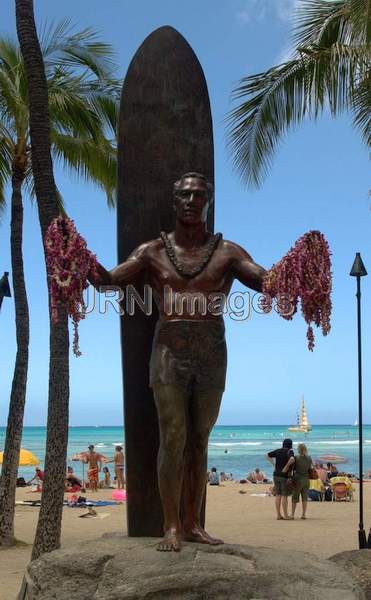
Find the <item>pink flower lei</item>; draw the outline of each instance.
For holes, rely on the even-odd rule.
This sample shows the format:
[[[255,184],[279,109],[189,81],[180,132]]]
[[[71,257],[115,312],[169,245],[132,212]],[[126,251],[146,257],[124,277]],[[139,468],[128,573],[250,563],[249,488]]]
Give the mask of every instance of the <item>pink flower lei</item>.
[[[308,326],[307,333],[309,351],[313,351],[314,345],[314,335],[312,323],[321,328],[324,336],[328,334],[330,329],[332,277],[329,245],[322,233],[318,231],[310,231],[298,239],[293,248],[277,263],[268,271],[263,283],[263,293],[267,296],[264,302],[267,310],[271,307],[273,297],[277,299],[279,309],[281,298],[289,301],[291,309],[287,311],[277,311],[285,318],[290,320],[297,311],[297,306],[300,298],[302,314]]]
[[[45,236],[46,257],[49,279],[49,289],[51,300],[52,319],[54,323],[58,322],[58,307],[62,304],[66,306],[68,313],[72,320],[74,329],[73,344],[73,351],[76,356],[80,356],[78,332],[78,322],[85,318],[85,306],[83,292],[88,286],[87,277],[89,272],[96,276],[97,262],[96,256],[87,249],[87,244],[83,238],[77,231],[73,221],[68,217],[59,216],[50,223]]]

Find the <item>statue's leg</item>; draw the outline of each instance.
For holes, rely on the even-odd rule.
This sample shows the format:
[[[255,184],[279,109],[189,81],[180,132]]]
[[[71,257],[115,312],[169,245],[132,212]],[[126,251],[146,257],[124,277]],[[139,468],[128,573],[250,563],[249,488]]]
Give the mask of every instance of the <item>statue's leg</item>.
[[[217,545],[224,541],[211,537],[200,525],[200,515],[206,482],[207,464],[207,452],[209,435],[218,415],[223,392],[223,390],[216,390],[198,391],[193,394],[190,404],[190,422],[188,432],[186,454],[187,460],[184,475],[184,498],[183,502],[184,510],[183,524],[184,538],[188,541]]]
[[[160,437],[160,445],[158,457],[158,477],[159,489],[164,515],[164,538],[156,548],[161,551],[180,551],[182,532],[180,518],[180,499],[182,487],[184,460],[184,452],[186,440],[186,406],[189,400],[189,393],[173,385],[155,384],[153,388],[154,396],[158,414]]]

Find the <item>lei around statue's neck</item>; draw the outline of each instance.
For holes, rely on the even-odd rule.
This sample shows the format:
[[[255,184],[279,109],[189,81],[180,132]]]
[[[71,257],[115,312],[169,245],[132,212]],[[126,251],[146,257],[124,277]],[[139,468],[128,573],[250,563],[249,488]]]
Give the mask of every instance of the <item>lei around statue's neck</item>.
[[[184,261],[180,259],[175,250],[175,248],[171,240],[166,233],[162,231],[160,234],[164,244],[166,253],[170,261],[181,276],[192,278],[202,272],[210,260],[219,242],[222,237],[222,233],[210,234],[206,242],[202,247],[202,252],[200,257],[192,256],[191,260]]]

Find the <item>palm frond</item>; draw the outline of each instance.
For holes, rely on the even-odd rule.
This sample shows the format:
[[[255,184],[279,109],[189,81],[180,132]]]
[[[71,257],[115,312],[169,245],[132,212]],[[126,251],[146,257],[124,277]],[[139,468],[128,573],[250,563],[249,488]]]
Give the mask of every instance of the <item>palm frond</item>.
[[[45,27],[41,37],[48,85],[49,107],[53,140],[53,153],[63,165],[72,169],[79,176],[94,182],[105,191],[109,204],[113,205],[116,182],[116,144],[115,140],[121,83],[112,76],[115,66],[113,60],[114,53],[111,46],[100,41],[98,33],[89,27],[79,31],[66,19],[56,24],[52,23]],[[21,142],[23,148],[28,144],[29,132],[29,119],[27,89],[24,65],[18,44],[4,37],[0,42],[0,139],[9,142],[9,147]],[[26,168],[25,186],[29,196],[34,197],[34,185],[31,163]],[[0,177],[4,179],[9,175],[6,165],[6,156],[3,152]]]
[[[90,99],[93,106],[96,112],[99,116],[103,125],[106,125],[112,133],[115,138],[117,134],[118,121],[119,105],[119,100],[118,96],[113,95],[101,94],[97,93],[92,95]]]
[[[15,85],[15,81],[13,81],[6,70],[1,68],[0,64],[0,94],[2,101],[2,105],[4,114],[9,114],[16,115],[18,112],[18,91]]]
[[[97,142],[91,139],[77,138],[68,135],[64,135],[56,130],[52,130],[51,135],[52,149],[53,157],[71,170],[75,172],[79,178],[92,181],[102,189],[106,193],[108,205],[113,207],[115,200],[116,178],[117,161],[115,149],[107,140],[103,138]]]
[[[252,96],[249,100],[242,102],[236,109],[232,110],[227,118],[228,126],[228,148],[233,156],[235,168],[241,175],[242,179],[254,185],[259,185],[262,175],[268,171],[279,139],[286,127],[302,120],[308,108],[305,98],[308,96],[308,87],[306,61],[302,58],[298,58],[265,72],[243,79],[233,93],[234,100]]]
[[[19,132],[24,132],[28,119],[27,92],[26,80],[23,61],[18,46],[11,40],[3,37],[0,41],[0,116],[1,120],[10,131]]]
[[[115,53],[111,45],[103,42],[99,39],[99,34],[95,29],[88,27],[79,31],[74,30],[77,29],[68,18],[56,24],[52,23],[45,29],[41,37],[41,42],[46,70],[49,70],[62,63],[66,66],[75,69],[87,70],[93,74],[98,78],[109,78],[115,70],[116,67],[114,61]]]
[[[348,15],[349,9],[349,0],[302,0],[296,10],[294,20],[294,28],[292,38],[294,44],[305,47],[313,43],[323,46],[328,46],[335,42],[340,41],[348,42],[344,37],[344,18]]]
[[[74,76],[59,69],[48,82],[50,112],[53,114],[52,118],[61,121],[62,125],[83,132],[89,131],[92,136],[101,134],[102,130],[109,129],[115,136],[117,126],[120,86],[116,80],[87,80],[82,76]],[[82,112],[87,113],[82,116]]]
[[[371,42],[371,0],[349,0],[349,19],[352,31],[352,40],[359,44],[363,44],[369,46]]]
[[[15,140],[14,130],[12,128],[8,128],[7,125],[5,118],[2,122],[0,119],[0,139],[2,139],[6,141],[6,142],[9,146],[10,147],[14,148]],[[0,114],[1,116],[1,111]]]
[[[8,140],[0,136],[0,213],[2,212],[5,206],[5,189],[11,178],[12,168],[13,153],[12,148]]]
[[[359,130],[366,145],[370,147],[371,145],[371,76],[370,72],[366,78],[361,82],[354,94],[352,102],[353,120],[355,126]]]
[[[6,65],[8,70],[14,70],[18,69],[20,64],[22,63],[22,59],[20,51],[18,44],[8,37],[0,38],[0,61],[2,65]]]
[[[228,146],[233,156],[235,167],[245,182],[258,186],[270,167],[275,150],[283,135],[289,128],[301,122],[307,115],[316,118],[328,101],[333,115],[347,108],[359,82],[359,74],[365,59],[365,48],[357,49],[336,43],[331,49],[314,46],[298,49],[298,57],[260,74],[243,79],[234,92],[234,99],[248,98],[227,116],[228,126]]]
[[[31,156],[26,169],[24,183],[25,188],[28,196],[32,204],[36,199],[36,195],[35,184],[32,171]],[[59,211],[61,214],[65,214],[64,200],[62,195],[60,191],[57,186],[56,191]]]
[[[50,114],[54,127],[58,128],[61,132],[67,131],[76,136],[89,136],[94,139],[98,140],[102,134],[102,124],[98,113],[86,102],[84,98],[76,94],[70,88],[62,86],[57,90],[53,90],[49,96],[49,106]]]
[[[44,60],[47,60],[51,56],[59,51],[65,45],[65,40],[73,35],[74,27],[70,18],[64,18],[57,22],[55,20],[47,21],[39,26],[39,38]]]

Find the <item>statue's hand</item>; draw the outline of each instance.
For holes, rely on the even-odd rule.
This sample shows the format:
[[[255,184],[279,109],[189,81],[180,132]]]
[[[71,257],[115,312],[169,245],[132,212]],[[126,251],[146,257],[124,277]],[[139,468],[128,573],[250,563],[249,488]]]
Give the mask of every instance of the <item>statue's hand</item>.
[[[110,273],[98,262],[97,262],[94,270],[90,270],[87,276],[88,281],[99,291],[100,286],[109,285],[111,281]]]

